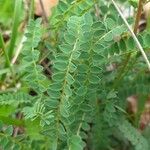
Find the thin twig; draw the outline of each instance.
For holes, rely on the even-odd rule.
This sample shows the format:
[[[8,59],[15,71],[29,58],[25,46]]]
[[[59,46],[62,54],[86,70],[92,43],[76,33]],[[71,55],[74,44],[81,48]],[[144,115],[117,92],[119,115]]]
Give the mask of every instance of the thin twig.
[[[82,118],[77,131],[77,135],[79,136],[81,127],[82,127],[83,122],[85,117],[85,112],[82,116]]]
[[[143,6],[143,0],[139,0],[138,8],[137,12],[136,17],[134,28],[134,33],[136,34],[138,30],[140,20]]]
[[[5,48],[4,40],[2,34],[0,32],[0,49],[3,49],[1,50],[5,53],[4,54],[6,61],[7,67],[8,65],[11,71],[12,71],[9,57],[7,52]]]
[[[115,83],[113,87],[115,88],[119,85],[118,84],[122,78],[123,78],[125,73],[124,73],[126,68],[127,68],[129,62],[131,58],[131,53],[129,53],[125,59],[124,63],[123,61],[123,66],[120,71],[114,83]],[[138,27],[140,20],[142,12],[142,4],[143,6],[142,0],[139,1],[139,2],[137,11],[136,16],[134,28],[134,33],[137,34],[138,28]]]
[[[16,137],[17,136],[20,129],[20,127],[16,127],[14,128],[13,137]],[[22,119],[23,115],[20,111],[17,116],[17,119],[20,120]]]
[[[144,59],[147,64],[149,70],[150,72],[150,63],[145,52],[144,51],[144,50],[136,36],[129,24],[123,15],[119,8],[114,0],[111,0],[116,9],[120,15],[126,25],[132,36],[136,44],[142,55]]]
[[[25,43],[26,38],[27,37],[23,36],[17,49],[13,58],[11,62],[11,64],[15,64],[16,61],[22,49],[23,45],[24,41]]]
[[[95,15],[99,20],[100,18],[100,11],[98,5],[99,4],[95,4]]]
[[[44,66],[45,72],[46,70],[51,77],[52,73],[52,72],[49,68],[49,64],[46,64],[43,60],[42,65]]]
[[[42,14],[46,23],[48,23],[48,21],[47,17],[43,3],[43,1],[41,0],[39,0],[41,6],[42,12]]]

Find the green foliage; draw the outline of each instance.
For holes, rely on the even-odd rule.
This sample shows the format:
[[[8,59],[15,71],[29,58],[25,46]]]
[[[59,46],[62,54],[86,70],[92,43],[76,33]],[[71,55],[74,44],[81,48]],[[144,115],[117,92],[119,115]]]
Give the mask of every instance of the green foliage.
[[[13,16],[13,9],[11,8],[14,8],[14,3],[12,1],[6,0],[0,0],[0,8],[1,10],[0,15],[2,16],[0,20],[1,23],[5,23],[6,24],[10,23],[11,16],[12,18]]]
[[[38,45],[41,39],[42,34],[41,25],[41,20],[36,20],[36,22],[32,21],[30,21],[30,23],[28,27],[27,28],[27,32],[25,34],[26,38],[27,38],[25,42],[24,41],[24,46],[22,52],[23,57],[22,58],[22,63],[25,64],[29,62],[31,62],[31,64],[27,67],[25,68],[26,74],[24,77],[24,79],[29,85],[31,87],[37,92],[44,92],[45,90],[44,84],[43,83],[45,79],[45,76],[41,74],[42,70],[42,66],[36,64],[38,61],[40,53],[36,48]]]
[[[6,94],[1,94],[0,97],[0,105],[15,105],[15,106],[20,104],[23,103],[31,103],[31,102],[33,98],[29,95],[26,93],[20,92],[16,92],[18,93],[12,93],[14,94],[10,93]]]
[[[126,138],[130,141],[135,148],[135,150],[140,150],[144,149],[146,150],[150,149],[147,147],[149,147],[147,142],[145,138],[133,127],[131,125],[128,121],[124,120],[122,121],[121,121],[118,125],[119,130],[123,133]]]
[[[94,4],[94,1],[86,0],[74,0],[76,1],[70,0],[60,0],[59,4],[58,5],[52,18],[52,27],[57,29],[61,27],[68,20],[70,16],[75,15],[80,16],[84,14],[85,13],[91,9],[89,8],[92,8]]]
[[[147,135],[140,133],[138,128],[140,125],[140,116],[144,110],[145,99],[149,94],[149,73],[141,55],[138,51],[134,41],[112,3],[102,0],[60,0],[48,24],[43,24],[42,19],[30,19],[23,35],[25,38],[19,55],[15,64],[11,63],[13,52],[15,52],[15,42],[12,46],[8,44],[11,48],[10,60],[4,60],[8,58],[8,50],[2,34],[0,36],[0,51],[2,48],[2,62],[7,62],[7,65],[0,65],[4,70],[0,71],[1,79],[0,86],[1,90],[0,99],[0,149],[9,150],[81,150],[85,149],[94,150],[115,150],[125,148],[125,150],[149,150],[149,144],[146,138]],[[140,97],[138,110],[137,114],[133,114],[126,111],[128,104],[126,100],[128,97],[135,94]],[[146,30],[137,34],[138,39],[149,57],[148,51],[150,46],[149,41],[150,35]],[[19,21],[17,17],[17,25],[13,31],[16,31]],[[125,7],[124,1],[119,1]],[[8,0],[5,4],[9,8]],[[134,19],[129,23],[134,24]],[[17,35],[15,40],[20,40]],[[136,118],[132,118],[132,114],[136,116]],[[20,7],[22,1],[15,1],[20,3]],[[19,12],[16,7],[16,13]],[[13,41],[11,38],[8,42]]]
[[[129,2],[133,7],[137,7],[138,5],[138,0],[129,0]]]

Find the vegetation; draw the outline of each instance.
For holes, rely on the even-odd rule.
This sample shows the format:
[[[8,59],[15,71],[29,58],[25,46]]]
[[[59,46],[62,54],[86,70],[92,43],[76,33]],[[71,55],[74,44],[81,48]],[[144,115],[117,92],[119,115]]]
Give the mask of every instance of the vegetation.
[[[142,14],[142,7],[148,1],[140,0],[131,0],[127,1],[123,0],[118,1],[112,0],[108,1],[102,0],[60,0],[57,6],[52,9],[52,14],[48,19],[43,12],[43,17],[35,19],[34,14],[34,0],[27,4],[21,0],[9,1],[11,0],[0,0],[0,66],[0,149],[5,150],[105,150],[150,150],[150,135],[149,120],[145,123],[141,116],[147,117],[144,113],[147,111],[149,116],[149,109],[145,107],[148,102],[150,90],[150,78],[149,73],[150,69],[150,65],[149,61],[150,57],[149,51],[150,45],[150,40],[149,23],[146,18],[147,25],[143,28],[139,27]],[[137,98],[135,106],[131,106],[127,99],[135,94]],[[129,12],[126,18],[124,11],[120,11],[120,5],[122,9],[133,10],[133,14]],[[131,110],[136,109],[136,111]]]

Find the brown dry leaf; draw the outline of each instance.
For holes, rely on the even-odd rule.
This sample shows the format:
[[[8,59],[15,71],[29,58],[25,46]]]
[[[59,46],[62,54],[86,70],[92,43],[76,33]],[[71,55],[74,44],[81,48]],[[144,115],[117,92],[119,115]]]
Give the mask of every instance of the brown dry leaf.
[[[136,114],[138,105],[137,104],[137,96],[135,95],[133,95],[127,98],[128,106],[128,112],[132,114]]]
[[[150,16],[150,2],[147,2],[147,3],[143,5],[143,12],[141,16],[141,18],[139,24],[139,32],[141,32],[145,30],[146,28],[147,22]]]
[[[146,18],[148,18],[148,17],[150,14],[150,2],[146,3],[143,7],[144,13]]]
[[[145,109],[143,113],[141,114],[140,121],[140,129],[142,130],[149,125],[150,121],[150,99],[148,100],[147,101],[145,105]]]
[[[51,9],[58,4],[58,0],[41,0],[43,4],[44,10],[47,18],[48,17],[51,15]],[[40,3],[40,0],[35,0],[35,14],[38,16],[42,16],[43,15],[43,11]]]

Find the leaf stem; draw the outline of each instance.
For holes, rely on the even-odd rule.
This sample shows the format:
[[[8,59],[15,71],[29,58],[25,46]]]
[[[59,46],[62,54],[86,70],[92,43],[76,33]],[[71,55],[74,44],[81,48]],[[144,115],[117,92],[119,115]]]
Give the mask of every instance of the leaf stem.
[[[140,43],[135,34],[131,28],[129,24],[123,15],[119,8],[114,0],[111,0],[116,9],[120,15],[124,22],[131,34],[137,46],[137,47],[140,51],[146,63],[149,70],[150,72],[150,63],[146,54],[144,51],[144,50]]]
[[[82,118],[77,131],[77,135],[79,136],[81,127],[82,127],[83,122],[85,117],[85,112],[82,116]]]
[[[126,58],[124,62],[123,61],[123,66],[120,71],[119,74],[116,79],[114,83],[115,83],[113,87],[116,88],[117,87],[119,82],[124,76],[125,69],[127,68],[129,62],[131,57],[131,53],[129,53]],[[138,9],[137,10],[135,23],[134,28],[134,33],[137,34],[138,28],[139,23],[142,12],[142,10],[143,0],[140,0],[138,5]],[[128,72],[127,70],[126,74]]]
[[[32,19],[34,19],[34,0],[32,0],[30,1],[29,12],[29,18],[28,22]]]
[[[42,14],[44,19],[47,24],[48,22],[48,20],[46,12],[44,7],[43,2],[42,0],[39,0],[42,11]]]
[[[0,47],[4,53],[5,58],[7,66],[9,66],[11,69],[11,66],[8,54],[5,48],[5,46],[3,38],[1,32],[0,35]]]
[[[142,12],[143,4],[143,0],[139,0],[138,8],[137,12],[136,17],[134,28],[134,33],[137,34],[138,29],[141,16]]]
[[[3,40],[2,34],[0,33],[0,47],[4,53],[5,59],[6,62],[5,62],[5,69],[4,69],[0,71],[0,75],[1,73],[5,73],[2,75],[2,77],[1,77],[1,82],[3,82],[4,79],[5,79],[6,75],[7,72],[5,72],[6,70],[9,71],[10,70],[10,72],[12,73],[13,76],[13,69],[7,52],[5,48],[4,40]],[[9,67],[9,69],[7,70],[7,67]],[[4,70],[5,70],[5,71]],[[4,72],[3,71],[4,71]]]
[[[8,55],[11,60],[14,50],[17,37],[18,33],[17,35],[18,32],[17,32],[19,24],[20,17],[19,17],[21,13],[22,0],[16,0],[15,3],[14,18],[14,20],[12,30],[12,34],[10,42],[10,45],[8,51]]]

